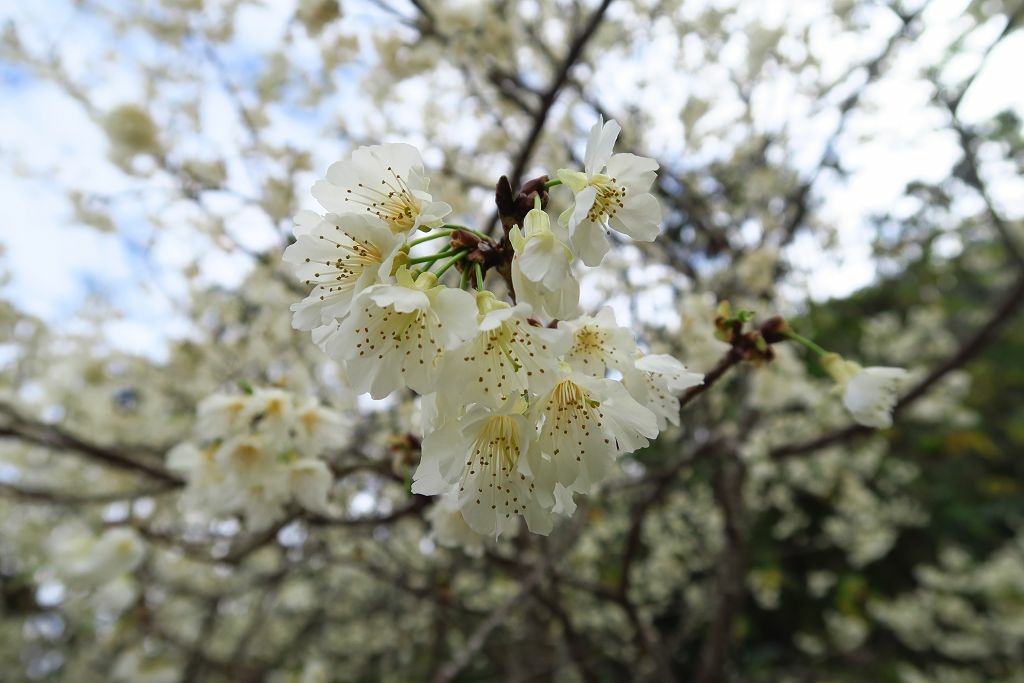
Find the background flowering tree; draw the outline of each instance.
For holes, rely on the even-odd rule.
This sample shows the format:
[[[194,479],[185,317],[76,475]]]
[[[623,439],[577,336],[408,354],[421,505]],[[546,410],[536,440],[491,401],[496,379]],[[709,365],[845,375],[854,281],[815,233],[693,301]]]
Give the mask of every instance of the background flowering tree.
[[[5,287],[0,309],[0,655],[5,679],[157,681],[480,680],[1018,680],[1024,665],[1024,502],[1021,485],[1024,240],[1020,103],[998,73],[1020,56],[1020,3],[715,3],[624,0],[505,3],[301,0],[281,3],[85,0],[6,10],[0,67],[5,98]],[[473,511],[486,495],[493,513]]]

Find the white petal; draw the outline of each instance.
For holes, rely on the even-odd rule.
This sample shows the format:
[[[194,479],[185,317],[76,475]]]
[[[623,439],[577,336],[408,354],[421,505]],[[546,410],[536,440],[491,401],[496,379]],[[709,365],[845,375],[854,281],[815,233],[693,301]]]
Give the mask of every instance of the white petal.
[[[452,211],[451,206],[444,202],[436,201],[430,201],[421,206],[420,214],[418,215],[414,225],[414,229],[423,226],[433,228],[440,227],[444,222],[444,218],[448,216]]]
[[[452,422],[426,435],[421,445],[421,460],[413,476],[412,492],[423,495],[439,495],[448,489],[458,478],[466,445],[460,422]]]
[[[575,195],[574,202],[574,206],[568,222],[571,232],[579,225],[584,222],[596,199],[596,187],[589,185]]]
[[[567,169],[559,169],[556,174],[557,178],[567,187],[571,189],[574,193],[581,191],[588,183],[588,178],[586,174],[578,171],[574,171]]]
[[[634,365],[637,369],[655,374],[661,377],[670,391],[681,391],[703,383],[703,374],[688,371],[684,365],[674,357],[663,354],[649,354],[636,360]]]
[[[908,373],[901,368],[881,367],[862,368],[845,386],[843,396],[843,403],[857,422],[868,427],[883,429],[892,426],[892,411],[898,399],[898,388],[908,378]]]
[[[576,505],[573,491],[563,486],[559,483],[556,483],[554,489],[555,504],[552,511],[553,513],[568,516],[572,516],[576,509]]]
[[[554,287],[547,282],[548,278],[553,278],[558,284],[564,276],[567,267],[562,250],[562,246],[552,239],[545,239],[540,236],[527,240],[525,247],[518,256],[523,275],[535,283],[544,280],[549,289]]]
[[[402,387],[401,368],[399,363],[386,356],[383,360],[375,358],[368,360],[355,358],[346,363],[346,370],[350,384],[355,391],[361,393],[367,392],[375,399],[381,399]],[[328,345],[328,353],[337,359],[337,355],[331,354],[331,349]]]
[[[571,238],[574,249],[584,264],[591,267],[599,265],[609,250],[610,246],[604,228],[597,224],[590,221],[586,221],[576,226]]]
[[[293,219],[294,225],[293,233],[297,236],[304,234],[309,234],[317,225],[323,219],[320,215],[313,211],[304,209],[297,212]]]
[[[565,319],[577,317],[580,313],[579,301],[580,291],[580,285],[574,276],[570,273],[559,288],[553,291],[550,296],[545,299],[544,307],[547,313],[554,318]]]
[[[397,173],[405,177],[411,175],[413,171],[422,173],[423,165],[421,154],[417,148],[407,143],[387,143],[359,149],[368,150],[384,170],[389,166]]]
[[[585,169],[588,175],[593,175],[600,172],[602,168],[606,165],[611,157],[615,142],[621,130],[621,126],[615,120],[610,120],[602,126],[600,120],[592,129],[588,141],[585,156]]]
[[[443,343],[444,348],[449,348],[455,344],[470,338],[476,333],[477,328],[476,315],[477,308],[474,296],[463,290],[451,288],[443,288],[434,298],[433,307],[443,325],[446,338]]]
[[[427,295],[420,291],[401,286],[383,285],[377,285],[366,290],[364,294],[380,307],[392,306],[396,312],[407,313],[427,308],[430,304]]]
[[[619,153],[610,158],[607,165],[607,175],[615,178],[618,184],[628,187],[631,192],[646,192],[656,178],[655,172],[660,165],[653,159],[626,153]]]
[[[316,180],[312,188],[311,193],[324,208],[328,211],[336,213],[342,213],[350,208],[346,204],[343,190],[325,180]]]
[[[635,240],[649,242],[654,240],[660,232],[661,210],[660,205],[655,197],[650,194],[642,194],[628,199],[610,220],[610,224],[612,228],[629,236]]]

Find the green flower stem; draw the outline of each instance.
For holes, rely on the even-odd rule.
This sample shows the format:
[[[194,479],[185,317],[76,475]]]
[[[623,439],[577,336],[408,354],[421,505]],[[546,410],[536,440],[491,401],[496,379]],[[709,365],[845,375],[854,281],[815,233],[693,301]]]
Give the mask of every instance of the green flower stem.
[[[780,333],[784,336],[802,345],[822,357],[828,354],[829,352],[811,340],[791,330]]]
[[[557,178],[545,182],[543,188],[548,189],[563,184],[561,180]]]
[[[454,224],[444,224],[441,229],[446,230],[455,230],[464,231],[475,235],[483,239],[490,239],[487,235],[469,228],[465,226]]]
[[[460,260],[469,254],[469,250],[461,250],[450,260],[435,274],[438,279],[451,267]]]
[[[481,290],[483,289],[483,284],[484,280],[481,266],[479,263],[475,263],[474,265],[476,277],[477,282],[476,289]]]
[[[430,263],[447,257],[456,253],[454,250],[450,249],[433,254],[410,259],[406,262],[409,264]]]
[[[468,277],[470,272],[468,268],[464,268],[461,275],[460,282],[460,289],[465,290],[468,288]]]
[[[436,239],[448,236],[454,231],[452,230],[442,230],[442,231],[434,233],[428,235],[411,241],[405,244],[410,248],[422,243]]]

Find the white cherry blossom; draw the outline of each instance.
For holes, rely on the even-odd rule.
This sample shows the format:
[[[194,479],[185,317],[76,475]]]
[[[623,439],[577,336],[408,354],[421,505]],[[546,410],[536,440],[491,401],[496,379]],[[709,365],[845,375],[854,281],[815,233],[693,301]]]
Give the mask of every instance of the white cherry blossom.
[[[581,316],[573,320],[561,321],[558,327],[568,329],[572,334],[572,343],[565,359],[572,369],[596,377],[604,377],[608,369],[613,369],[623,373],[633,369],[634,359],[638,351],[633,334],[630,330],[619,326],[616,321],[614,312],[609,306],[600,310],[595,317]]]
[[[525,462],[533,429],[532,425],[519,411],[520,406],[511,401],[497,411],[481,405],[474,406],[462,417],[427,435],[422,444],[421,462],[413,477],[412,492],[426,495],[438,495],[454,490],[457,496],[458,506],[468,526],[479,534],[496,536],[515,530],[520,516],[524,517],[530,530],[535,533],[548,534],[553,526],[549,511],[554,502],[552,494],[554,482],[536,481]]]
[[[293,503],[313,512],[326,512],[328,495],[333,484],[333,473],[319,457],[323,452],[347,443],[351,428],[341,415],[309,399],[300,401],[294,394],[275,388],[254,388],[249,393],[235,396],[213,395],[201,403],[198,423],[204,427],[202,447],[189,442],[177,445],[168,455],[168,467],[188,480],[181,502],[182,508],[212,518],[241,514],[250,529],[266,528],[281,518],[288,506]]]
[[[484,291],[477,294],[478,320],[478,332],[473,338],[447,353],[443,365],[444,383],[440,393],[447,394],[455,393],[462,404],[481,402],[496,407],[511,397],[517,397],[524,392],[540,393],[550,388],[557,379],[559,358],[569,347],[570,337],[566,331],[533,326],[528,321],[533,309],[526,303],[513,306],[497,300],[491,292]]]
[[[395,233],[407,234],[419,228],[439,227],[452,209],[447,203],[435,201],[427,191],[429,183],[419,151],[411,145],[398,143],[358,147],[348,159],[334,163],[329,167],[325,178],[316,182],[312,189],[313,195],[327,211],[337,214],[356,213],[381,219]]]
[[[572,271],[573,254],[561,238],[553,232],[548,214],[539,208],[535,208],[527,213],[522,231],[515,225],[509,233],[509,238],[515,252],[511,267],[512,280],[517,302],[530,303],[538,312],[542,311],[554,318],[566,319],[579,315],[579,283]]]
[[[305,299],[292,305],[293,325],[296,329],[309,330],[343,317],[348,313],[353,298],[366,287],[390,280],[394,257],[403,242],[403,237],[392,232],[384,222],[373,216],[348,214],[320,216],[312,211],[302,211],[295,218],[296,241],[285,250],[283,259],[293,266],[295,274],[301,282],[312,289]]]
[[[442,353],[476,333],[476,306],[472,295],[464,291],[437,285],[437,278],[431,273],[421,273],[417,278],[404,266],[396,272],[397,282],[392,285],[376,285],[365,290],[354,303],[352,312],[326,341],[325,350],[334,358],[344,362],[350,384],[358,392],[369,392],[374,399],[382,398],[406,385],[422,394],[435,390]]]
[[[574,202],[560,217],[560,222],[569,226],[574,250],[588,266],[597,266],[609,249],[607,230],[613,229],[639,241],[653,241],[660,232],[661,209],[657,199],[648,191],[655,179],[658,163],[652,159],[627,153],[611,154],[621,127],[614,121],[598,122],[592,127],[586,148],[584,172],[560,169],[557,177],[574,192]]]
[[[168,467],[186,479],[188,484],[180,500],[180,507],[187,511],[202,511],[214,517],[229,514],[232,508],[232,501],[224,495],[227,485],[227,475],[216,460],[218,447],[216,443],[200,448],[189,442],[184,442],[175,446],[168,454]]]
[[[327,409],[314,399],[307,399],[297,406],[293,412],[294,420],[292,431],[299,452],[312,455],[341,448],[349,442],[353,421],[338,411]]]
[[[142,561],[146,552],[145,544],[138,532],[128,527],[109,528],[97,537],[87,530],[76,526],[68,526],[57,529],[52,539],[54,560],[62,576],[68,581],[85,588],[99,587],[135,569]]]
[[[634,369],[624,374],[623,383],[632,396],[640,403],[652,411],[656,416],[659,430],[665,429],[668,423],[679,426],[679,406],[678,393],[703,383],[704,375],[689,371],[682,363],[672,356],[660,354],[639,355],[634,362]]]
[[[258,492],[261,497],[283,498],[287,496],[288,483],[276,481],[280,463],[278,457],[284,454],[275,447],[275,440],[260,432],[254,432],[237,435],[225,440],[218,448],[214,457],[227,478],[226,487],[232,489],[239,495],[245,495],[252,489],[262,489]],[[270,497],[269,493],[279,494]]]
[[[822,358],[822,365],[837,382],[842,393],[842,402],[855,421],[862,425],[878,429],[884,429],[892,426],[892,412],[899,398],[898,390],[910,376],[905,369],[893,367],[861,367],[858,363],[846,360],[837,354],[829,354]]]
[[[246,428],[251,417],[246,410],[248,403],[247,396],[239,394],[222,394],[218,393],[207,397],[200,402],[197,408],[197,422],[196,431],[199,437],[207,440],[217,438]]]
[[[278,388],[255,388],[246,400],[246,406],[241,415],[247,425],[257,425],[266,448],[283,452],[289,450],[292,437],[292,431],[296,422],[294,395]]]
[[[532,470],[543,470],[545,460],[553,463],[555,480],[566,488],[579,492],[589,492],[592,486],[607,477],[616,456],[646,446],[659,432],[655,414],[632,398],[620,381],[601,379],[570,371],[550,391],[535,402],[533,416],[538,425],[537,441],[531,452],[530,465]]]

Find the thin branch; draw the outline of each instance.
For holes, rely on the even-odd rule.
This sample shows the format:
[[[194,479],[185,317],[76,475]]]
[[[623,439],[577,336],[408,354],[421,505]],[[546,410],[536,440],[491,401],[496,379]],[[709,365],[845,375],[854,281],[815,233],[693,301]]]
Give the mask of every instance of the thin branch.
[[[479,625],[460,652],[440,668],[433,679],[435,683],[448,683],[453,680],[465,669],[484,646],[492,633],[507,620],[512,611],[526,600],[549,572],[572,548],[583,527],[584,515],[578,515],[561,548],[554,552],[547,553],[548,559],[542,556],[534,570],[521,581],[519,590],[495,608],[487,618]]]
[[[182,681],[189,681],[199,680],[198,676],[206,663],[205,646],[209,641],[216,625],[220,603],[220,599],[214,599],[208,606],[195,641],[192,646],[192,650],[182,675]]]
[[[38,446],[75,452],[90,459],[110,466],[143,474],[173,486],[182,486],[185,482],[156,462],[147,462],[117,448],[93,443],[69,432],[57,425],[49,425],[34,419],[23,416],[8,404],[0,403],[0,415],[5,415],[10,419],[7,425],[0,425],[0,438],[12,438]]]
[[[967,93],[985,67],[994,49],[998,45],[1014,30],[1019,27],[1019,23],[1024,16],[1024,4],[1020,4],[1013,13],[1007,17],[1007,23],[997,38],[983,52],[978,66],[963,85],[958,94],[950,104],[951,113],[955,117],[964,98]]]
[[[705,392],[718,381],[733,367],[743,361],[743,353],[735,346],[730,348],[709,372],[705,374],[703,383],[687,389],[679,398],[679,405],[681,409]]]
[[[948,373],[966,364],[978,355],[994,340],[1000,331],[1013,317],[1024,304],[1024,277],[1023,275],[1004,297],[1001,303],[986,323],[961,345],[955,353],[933,368],[931,372],[900,399],[894,410],[894,414],[904,411],[924,394]],[[873,429],[859,425],[851,426],[831,432],[807,441],[780,446],[773,449],[769,453],[771,457],[780,459],[813,452],[831,445],[844,442],[852,438],[873,433]]]
[[[72,506],[101,504],[161,495],[176,490],[178,486],[172,485],[130,490],[91,494],[84,494],[22,486],[15,484],[0,482],[0,491],[4,494],[30,502],[34,502],[64,506]]]
[[[613,0],[603,0],[599,7],[594,11],[583,28],[574,38],[549,87],[542,93],[539,105],[534,115],[531,129],[517,156],[509,178],[514,189],[518,187],[521,178],[538,142],[552,108],[559,94],[566,83],[571,70],[582,56],[584,48],[596,32]]]
[[[339,518],[320,515],[312,515],[308,517],[309,523],[315,526],[344,526],[348,527],[371,526],[391,523],[405,517],[417,514],[426,508],[431,501],[431,497],[414,494],[409,502],[405,506],[387,514],[382,515],[350,518]]]
[[[715,495],[723,514],[725,543],[724,550],[718,562],[717,580],[718,604],[707,635],[702,646],[700,663],[695,681],[699,683],[713,683],[725,680],[725,671],[732,642],[733,625],[743,603],[748,559],[747,542],[749,532],[743,496],[745,473],[744,465],[733,449],[716,459]]]
[[[1018,243],[1009,224],[996,209],[992,197],[980,175],[980,166],[974,147],[974,135],[956,118],[954,102],[946,102],[953,119],[953,129],[957,134],[963,154],[963,168],[965,172],[963,179],[979,193],[985,205],[987,214],[993,226],[1011,257],[1019,268],[1024,269],[1024,251]]]
[[[274,541],[281,530],[299,518],[299,513],[293,513],[286,516],[269,527],[241,541],[222,561],[228,564],[237,565],[253,553]]]

